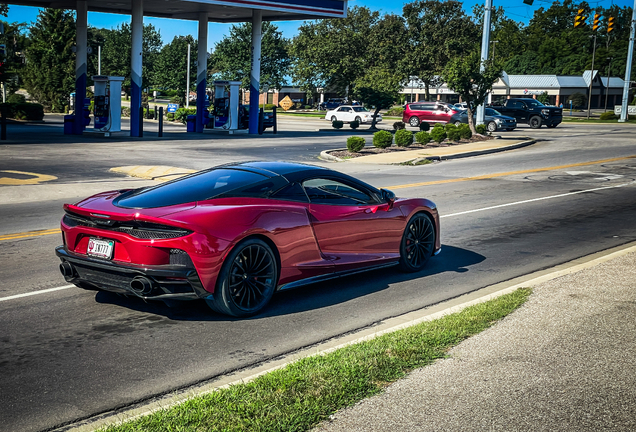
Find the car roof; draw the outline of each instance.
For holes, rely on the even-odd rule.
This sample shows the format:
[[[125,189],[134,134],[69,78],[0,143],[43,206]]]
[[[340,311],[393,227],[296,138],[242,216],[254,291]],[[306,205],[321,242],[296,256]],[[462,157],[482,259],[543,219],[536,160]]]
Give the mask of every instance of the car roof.
[[[286,176],[289,174],[303,171],[314,170],[331,171],[329,169],[307,164],[278,161],[247,161],[249,162],[236,163],[223,165],[224,168],[229,168],[244,169],[256,172],[271,177],[279,175]]]

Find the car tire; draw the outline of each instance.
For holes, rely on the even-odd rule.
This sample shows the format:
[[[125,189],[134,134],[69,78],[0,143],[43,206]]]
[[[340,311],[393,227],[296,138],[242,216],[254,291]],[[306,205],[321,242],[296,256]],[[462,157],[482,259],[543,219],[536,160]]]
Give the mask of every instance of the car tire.
[[[496,132],[497,130],[497,125],[496,123],[491,121],[487,125],[487,130],[490,132]]]
[[[457,120],[454,124],[459,127],[462,123],[463,122],[458,121]]]
[[[362,121],[360,117],[358,116],[356,116],[354,120],[355,122],[362,123]]]
[[[276,288],[278,281],[278,264],[276,256],[270,246],[262,240],[255,238],[250,238],[239,243],[227,256],[218,275],[214,294],[205,300],[211,309],[222,314],[238,317],[248,317],[259,313],[269,302]]]
[[[433,254],[435,246],[436,237],[435,228],[433,223],[429,216],[423,213],[418,213],[409,220],[406,226],[400,245],[400,258],[399,263],[403,272],[416,272],[420,271],[425,267],[428,260]]]
[[[534,116],[529,119],[529,126],[534,129],[538,129],[541,127],[542,123],[542,121],[540,117],[538,116]]]
[[[418,117],[414,116],[409,119],[409,124],[413,127],[418,127],[420,123],[420,119]]]
[[[336,116],[332,116],[331,118],[331,122],[334,122],[338,120]]]

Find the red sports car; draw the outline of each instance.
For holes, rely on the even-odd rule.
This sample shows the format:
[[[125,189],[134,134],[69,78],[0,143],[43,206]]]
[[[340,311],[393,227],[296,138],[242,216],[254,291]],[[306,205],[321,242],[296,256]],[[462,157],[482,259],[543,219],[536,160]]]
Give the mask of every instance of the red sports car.
[[[212,309],[220,313],[241,317],[256,314],[266,306],[275,291],[321,281],[366,270],[398,265],[406,272],[421,271],[429,258],[440,251],[439,220],[435,204],[425,199],[397,199],[391,191],[375,188],[350,176],[329,169],[303,164],[280,162],[249,162],[218,166],[151,187],[100,193],[73,205],[64,204],[65,214],[61,223],[64,244],[55,249],[61,260],[60,269],[66,280],[82,288],[105,290],[150,300],[177,300],[204,299]]]

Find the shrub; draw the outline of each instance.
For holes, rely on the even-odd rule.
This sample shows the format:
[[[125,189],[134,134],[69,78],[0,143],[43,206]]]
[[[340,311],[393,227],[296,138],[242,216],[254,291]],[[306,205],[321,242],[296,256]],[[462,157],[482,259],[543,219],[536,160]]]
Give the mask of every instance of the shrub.
[[[387,111],[385,115],[387,116],[402,117],[404,110],[404,108],[402,107],[393,107]]]
[[[169,121],[174,121],[174,113],[166,113],[166,119]]]
[[[360,124],[359,122],[354,120],[349,123],[350,128],[352,129],[356,129],[358,128]]]
[[[7,117],[22,120],[35,120],[39,121],[43,119],[44,115],[44,109],[43,105],[35,103],[6,103],[1,105],[0,103],[1,109],[5,111]]]
[[[26,99],[24,95],[15,93],[10,95],[9,95],[6,100],[7,103],[11,104],[26,103]]]
[[[479,124],[481,125],[476,125],[475,128],[478,134],[483,135],[485,135],[487,132],[487,128],[485,124]]]
[[[265,104],[264,110],[267,111],[273,111],[274,107],[276,107],[276,105],[274,104]]]
[[[572,104],[574,108],[586,106],[587,102],[587,98],[583,93],[577,92],[573,94],[568,98],[568,101],[572,101]]]
[[[385,130],[382,130],[375,133],[373,137],[373,145],[378,148],[386,148],[392,146],[393,136],[390,132]]]
[[[393,123],[393,129],[397,131],[398,130],[404,130],[405,128],[405,123],[401,121],[399,121]]]
[[[180,96],[174,95],[176,96],[171,97],[170,102],[171,103],[173,103],[180,104],[182,99]]]
[[[618,116],[612,112],[610,111],[611,112],[606,112],[600,115],[600,119],[603,120],[614,120],[618,119]]]
[[[436,124],[434,128],[431,130],[430,135],[433,140],[438,143],[440,143],[447,137],[447,133],[444,127],[440,124]]]
[[[444,125],[444,127],[447,132],[451,130],[457,129],[457,125],[456,127],[453,123],[448,123]]]
[[[365,147],[365,139],[361,137],[360,137],[352,136],[354,137],[349,137],[347,140],[347,149],[351,152],[357,153]]]
[[[332,122],[332,127],[336,129],[340,129],[343,128],[344,124],[344,122],[342,121],[336,120]]]
[[[196,108],[179,108],[176,112],[174,116],[175,121],[180,121],[181,123],[186,124],[188,115],[195,115],[196,113]]]
[[[155,110],[153,109],[144,109],[144,118],[149,119],[154,119],[155,115]]]
[[[420,131],[426,131],[426,132],[430,130],[430,126],[429,123],[425,122],[421,122],[419,126]]]
[[[461,136],[461,132],[459,128],[455,127],[451,128],[449,128],[446,133],[449,140],[450,141],[456,142],[460,140]]]
[[[467,124],[461,124],[458,128],[460,132],[460,135],[461,139],[469,140],[472,136],[472,131],[470,130],[470,126]]]
[[[129,107],[122,107],[121,109],[122,117],[130,117],[131,114],[130,109]]]
[[[425,131],[420,131],[415,134],[415,141],[418,143],[423,144],[427,144],[431,139],[431,137],[429,133]]]
[[[413,142],[413,134],[412,132],[405,129],[400,129],[396,131],[395,135],[395,139],[396,145],[402,147],[406,147],[410,146]]]

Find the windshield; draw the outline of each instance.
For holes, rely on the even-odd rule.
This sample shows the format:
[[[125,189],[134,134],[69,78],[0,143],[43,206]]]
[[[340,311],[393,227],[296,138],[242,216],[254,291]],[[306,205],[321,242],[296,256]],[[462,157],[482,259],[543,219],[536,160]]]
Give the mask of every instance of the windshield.
[[[498,116],[502,115],[501,113],[494,109],[490,108],[486,108],[486,112],[485,110],[486,115],[490,115],[491,116],[496,115]]]
[[[356,112],[368,112],[368,110],[366,108],[358,106],[354,106],[353,109]]]
[[[531,100],[526,102],[528,106],[533,107],[541,107],[546,106],[540,102],[536,100]]]

